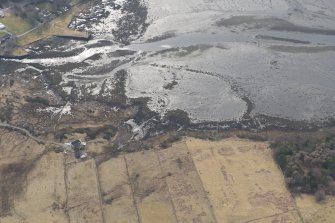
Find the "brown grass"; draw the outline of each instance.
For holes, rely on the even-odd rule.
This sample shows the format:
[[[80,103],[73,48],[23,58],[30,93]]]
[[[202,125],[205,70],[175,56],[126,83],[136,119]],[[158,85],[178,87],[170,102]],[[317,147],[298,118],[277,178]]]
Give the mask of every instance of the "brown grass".
[[[103,163],[99,167],[99,177],[101,186],[101,190],[103,203],[103,209],[106,221],[106,223],[119,223],[124,222],[133,223],[137,223],[138,221],[137,211],[133,200],[132,190],[128,180],[127,166],[123,157],[122,157],[109,160]]]
[[[30,222],[90,222],[123,223],[190,222],[217,223],[224,222],[289,223],[302,222],[302,217],[305,223],[331,223],[335,217],[335,199],[328,197],[326,201],[317,204],[312,196],[304,196],[293,199],[285,187],[284,178],[272,158],[267,142],[258,142],[234,138],[229,138],[218,141],[211,141],[192,138],[185,138],[166,149],[158,149],[121,155],[101,162],[97,168],[94,158],[83,161],[79,161],[73,158],[73,154],[53,153],[44,154],[44,150],[23,136],[3,131],[0,143],[0,153],[4,159],[0,159],[1,179],[12,179],[12,183],[20,192],[5,201],[3,194],[0,199],[3,204],[7,204],[6,214],[0,215],[1,223]],[[99,150],[99,139],[88,145],[91,151]],[[35,160],[31,168],[17,164],[24,164],[28,160]],[[15,177],[14,173],[25,173],[23,178]],[[36,145],[30,151],[26,145]],[[7,143],[13,146],[6,147]],[[105,145],[105,140],[100,146]]]
[[[67,199],[67,207],[69,211],[70,222],[103,222],[103,217],[102,213],[100,197],[99,188],[96,172],[96,168],[94,160],[91,159],[84,162],[76,162],[72,164],[68,164],[66,168],[67,173],[66,175]]]
[[[139,215],[141,219],[141,222],[154,223],[158,222],[167,223],[172,223],[177,222],[173,211],[173,207],[169,195],[167,186],[164,180],[162,180],[164,177],[161,168],[159,168],[159,161],[155,152],[151,151],[145,151],[147,152],[142,152],[126,155],[126,160],[128,168],[128,173],[134,196],[135,202],[137,206]]]
[[[187,139],[186,143],[192,156],[199,175],[213,207],[214,212],[219,222],[245,222],[257,219],[275,219],[271,216],[279,216],[283,214],[289,218],[291,222],[299,222],[295,207],[294,201],[285,186],[284,178],[272,159],[270,150],[267,143],[250,141],[231,138],[221,141],[215,142],[193,139]]]
[[[335,220],[335,198],[333,197],[329,197],[324,201],[320,203],[319,203],[315,200],[314,196],[308,195],[303,195],[301,196],[296,198],[296,202],[299,209],[301,213],[305,223],[333,223]]]

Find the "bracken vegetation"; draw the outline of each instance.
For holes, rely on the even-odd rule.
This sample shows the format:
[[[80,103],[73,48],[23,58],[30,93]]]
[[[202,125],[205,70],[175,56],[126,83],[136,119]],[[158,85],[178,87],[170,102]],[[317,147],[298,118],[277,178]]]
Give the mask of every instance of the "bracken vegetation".
[[[191,122],[190,118],[189,118],[187,113],[185,111],[178,109],[174,110],[171,110],[166,113],[165,118],[166,119],[170,121],[170,123],[177,124],[177,125],[186,126],[190,124]]]
[[[67,134],[77,133],[84,134],[84,132],[87,136],[87,139],[90,140],[96,139],[99,135],[100,136],[105,139],[109,140],[116,134],[117,128],[111,125],[104,125],[104,126],[92,128],[76,128],[78,129],[67,128],[59,130],[55,136],[55,139],[61,142],[67,139]]]
[[[284,174],[289,189],[294,193],[303,193],[314,194],[318,201],[323,200],[326,194],[335,195],[335,134],[328,134],[320,138],[308,138],[298,137],[293,140],[277,140],[273,143],[271,145],[274,157]]]
[[[28,96],[24,99],[28,102],[31,103],[42,104],[46,106],[49,106],[50,103],[48,99],[37,96],[38,97],[32,97]]]

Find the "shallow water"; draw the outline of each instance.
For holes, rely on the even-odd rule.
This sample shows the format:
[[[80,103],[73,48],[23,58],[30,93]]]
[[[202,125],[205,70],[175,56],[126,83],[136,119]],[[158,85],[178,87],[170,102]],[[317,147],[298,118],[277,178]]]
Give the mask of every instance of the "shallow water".
[[[196,45],[211,45],[223,43],[244,42],[259,42],[259,36],[267,36],[269,41],[274,42],[280,38],[281,38],[280,42],[285,42],[285,38],[287,43],[287,44],[299,42],[307,42],[304,44],[324,45],[331,46],[335,46],[335,35],[326,35],[310,33],[293,32],[281,31],[269,31],[265,31],[244,33],[231,33],[233,32],[224,33],[208,34],[196,33],[185,35],[173,37],[155,42],[132,44],[123,48],[136,51],[158,51],[170,48],[174,48],[191,46]]]
[[[176,36],[170,35],[163,38],[157,37],[155,42],[134,43],[126,46],[95,39],[85,43],[78,44],[73,50],[83,49],[77,54],[59,57],[43,58],[43,53],[38,58],[34,58],[14,61],[25,64],[40,64],[52,70],[60,66],[75,65],[76,69],[71,68],[62,73],[64,84],[70,81],[75,81],[77,85],[97,85],[92,91],[98,95],[103,82],[107,79],[112,84],[115,73],[122,69],[128,70],[129,74],[126,88],[127,96],[131,98],[144,97],[151,98],[148,105],[152,110],[162,113],[172,109],[181,109],[186,111],[194,121],[216,121],[237,120],[243,116],[248,109],[247,104],[242,98],[246,97],[255,105],[252,114],[265,114],[271,116],[299,120],[322,119],[334,115],[335,96],[333,74],[335,70],[332,59],[335,48],[335,36],[325,32],[317,33],[300,29],[280,29],[271,28],[271,21],[278,24],[277,20],[266,20],[264,26],[236,31],[228,30],[218,30],[212,33],[193,33]],[[127,51],[135,51],[135,54],[113,55],[117,51]],[[178,82],[171,90],[164,87],[174,81]],[[110,65],[117,60],[122,61],[115,66]],[[160,64],[160,68],[153,68],[152,64]],[[175,49],[170,52],[166,49]],[[100,57],[93,58],[96,54]],[[66,91],[71,92],[71,88]]]

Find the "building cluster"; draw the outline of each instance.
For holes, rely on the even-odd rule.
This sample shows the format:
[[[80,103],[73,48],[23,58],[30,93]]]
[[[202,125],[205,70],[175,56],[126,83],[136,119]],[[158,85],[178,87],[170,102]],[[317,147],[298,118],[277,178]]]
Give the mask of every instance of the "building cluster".
[[[74,152],[75,158],[78,159],[85,159],[87,157],[87,153],[85,152],[86,142],[84,142],[80,140],[75,140],[71,142],[69,142],[64,144],[64,152],[66,153],[70,152]]]

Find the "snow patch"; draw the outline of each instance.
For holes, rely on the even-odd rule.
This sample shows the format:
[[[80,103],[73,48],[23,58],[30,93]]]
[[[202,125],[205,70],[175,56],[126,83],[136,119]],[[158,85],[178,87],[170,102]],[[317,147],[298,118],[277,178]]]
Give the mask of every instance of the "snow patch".
[[[72,115],[71,110],[71,105],[73,105],[69,102],[67,102],[64,106],[59,108],[57,107],[50,107],[43,109],[40,108],[36,110],[39,112],[45,112],[52,113],[51,117],[53,118],[57,116],[59,116],[58,120],[64,115]]]

